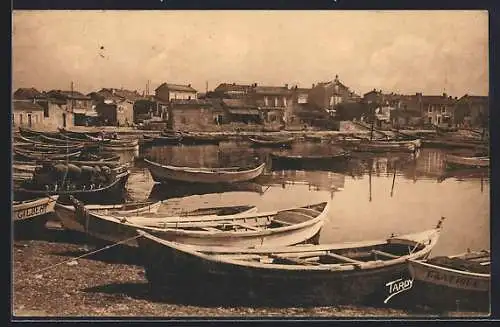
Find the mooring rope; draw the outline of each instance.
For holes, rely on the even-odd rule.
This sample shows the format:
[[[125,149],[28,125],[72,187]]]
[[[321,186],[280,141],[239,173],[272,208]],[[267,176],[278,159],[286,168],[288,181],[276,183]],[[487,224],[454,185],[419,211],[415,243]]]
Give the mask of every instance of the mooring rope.
[[[44,271],[46,271],[62,264],[70,262],[75,260],[80,259],[93,254],[106,250],[115,246],[138,238],[142,236],[140,234],[130,238],[111,244],[104,247],[100,249],[84,254],[80,256],[69,259],[44,268],[34,272],[31,274],[38,274]]]

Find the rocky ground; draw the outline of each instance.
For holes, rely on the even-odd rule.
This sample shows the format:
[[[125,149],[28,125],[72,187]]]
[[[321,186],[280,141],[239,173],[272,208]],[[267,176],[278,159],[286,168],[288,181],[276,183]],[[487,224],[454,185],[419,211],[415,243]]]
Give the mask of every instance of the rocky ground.
[[[290,308],[248,307],[196,305],[177,301],[173,299],[159,301],[149,298],[147,283],[142,267],[138,266],[135,252],[129,248],[117,246],[95,254],[78,259],[73,258],[89,253],[85,240],[58,229],[48,229],[43,233],[38,233],[36,237],[16,236],[12,246],[13,282],[12,310],[15,317],[22,318],[27,316],[44,317],[92,316],[107,317],[111,316],[200,317],[337,317],[401,317],[436,316],[428,312],[412,313],[395,309],[347,306],[303,308]],[[40,271],[52,265],[51,269]]]

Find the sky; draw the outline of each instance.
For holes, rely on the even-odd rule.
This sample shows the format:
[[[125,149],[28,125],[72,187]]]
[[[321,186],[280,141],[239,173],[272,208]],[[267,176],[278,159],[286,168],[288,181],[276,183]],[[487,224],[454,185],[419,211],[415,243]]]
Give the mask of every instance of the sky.
[[[488,15],[485,11],[108,11],[13,11],[12,61],[13,91],[19,87],[34,87],[40,90],[61,89],[69,90],[73,80],[75,90],[85,93],[96,91],[103,87],[124,88],[142,92],[150,80],[150,94],[162,83],[190,84],[200,92],[205,92],[207,83],[210,91],[223,82],[277,86],[288,84],[309,87],[314,83],[333,80],[337,74],[342,82],[360,95],[374,89],[399,93],[447,94],[460,97],[465,94],[488,95]]]

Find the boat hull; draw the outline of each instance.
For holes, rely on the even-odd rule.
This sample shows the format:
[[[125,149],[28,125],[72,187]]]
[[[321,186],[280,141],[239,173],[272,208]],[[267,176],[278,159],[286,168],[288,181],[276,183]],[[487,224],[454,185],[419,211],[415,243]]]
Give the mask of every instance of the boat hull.
[[[434,308],[446,310],[469,310],[490,311],[490,277],[483,274],[468,274],[461,271],[450,269],[444,269],[440,267],[419,262],[410,261],[408,264],[410,274],[414,280],[414,284],[411,291],[406,294],[416,303]]]
[[[263,229],[259,231],[231,232],[218,231],[214,232],[185,230],[178,228],[152,228],[138,222],[134,223],[134,216],[128,221],[122,217],[102,218],[97,215],[88,214],[84,217],[80,215],[71,214],[68,209],[64,211],[57,207],[55,212],[62,220],[69,221],[71,229],[83,231],[95,238],[110,242],[117,242],[137,235],[137,230],[143,230],[162,239],[175,242],[199,246],[222,246],[255,247],[270,245],[277,246],[283,246],[301,243],[315,238],[319,233],[326,217],[327,208],[318,216],[300,224],[272,229]],[[233,215],[210,217],[209,220],[216,221],[231,221],[237,219],[243,221],[257,221],[259,215],[262,222],[266,221],[268,216],[263,214],[241,213]],[[131,246],[137,246],[136,239],[126,243]],[[178,220],[179,224],[188,219],[181,216]],[[161,216],[153,219],[162,220]],[[208,219],[202,217],[194,220]]]
[[[55,205],[58,198],[57,194],[55,196],[39,198],[34,200],[12,205],[12,217],[15,222],[22,222],[31,220],[39,218],[41,216],[54,212]]]
[[[167,166],[160,165],[152,162],[144,158],[144,161],[151,174],[154,181],[156,182],[165,183],[169,181],[176,181],[194,183],[225,183],[246,182],[254,179],[261,175],[265,168],[265,164],[262,164],[258,167],[250,170],[235,172],[226,172],[222,171],[216,172],[210,172],[194,169],[196,168],[182,169],[172,169]]]
[[[445,157],[445,161],[447,168],[451,169],[474,168],[488,168],[490,162],[489,158],[485,157],[464,157],[452,155],[448,155]]]
[[[125,186],[129,176],[129,172],[121,174],[109,185],[100,189],[83,191],[62,191],[48,190],[50,191],[35,189],[19,188],[14,191],[15,197],[18,199],[27,199],[45,195],[59,195],[59,201],[67,203],[70,195],[87,204],[104,204],[121,202],[124,200]]]
[[[385,291],[387,282],[398,278],[407,271],[407,266],[404,262],[390,266],[366,270],[339,271],[319,270],[314,271],[300,270],[284,270],[262,269],[230,264],[220,261],[210,261],[201,259],[162,245],[149,239],[142,237],[138,239],[141,253],[142,261],[150,287],[155,293],[182,292],[189,286],[190,292],[189,296],[205,298],[209,296],[218,297],[209,301],[221,300],[230,303],[249,302],[253,304],[294,306],[301,305],[316,305],[357,304],[368,303],[379,297],[380,293]]]
[[[421,146],[421,142],[418,138],[417,140],[407,141],[382,141],[360,142],[353,145],[353,150],[361,152],[414,152],[418,150]]]

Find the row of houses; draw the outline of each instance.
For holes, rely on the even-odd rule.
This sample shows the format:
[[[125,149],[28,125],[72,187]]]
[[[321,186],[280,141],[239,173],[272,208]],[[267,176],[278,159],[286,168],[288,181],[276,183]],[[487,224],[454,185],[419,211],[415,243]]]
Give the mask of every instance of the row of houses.
[[[13,124],[18,125],[56,127],[70,127],[76,125],[104,125],[127,126],[135,124],[157,122],[168,128],[187,130],[218,130],[226,128],[237,128],[300,129],[309,128],[334,129],[339,127],[338,120],[374,120],[380,128],[397,126],[448,125],[481,126],[488,119],[488,97],[464,95],[460,98],[443,95],[424,95],[420,93],[405,95],[372,90],[361,97],[344,84],[336,77],[330,81],[317,83],[308,88],[300,88],[296,85],[268,86],[256,84],[221,83],[211,92],[200,93],[190,85],[163,83],[156,88],[154,96],[124,89],[106,88],[85,95],[77,91],[54,90],[42,92],[32,88],[22,88],[14,91]]]

